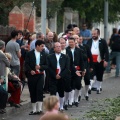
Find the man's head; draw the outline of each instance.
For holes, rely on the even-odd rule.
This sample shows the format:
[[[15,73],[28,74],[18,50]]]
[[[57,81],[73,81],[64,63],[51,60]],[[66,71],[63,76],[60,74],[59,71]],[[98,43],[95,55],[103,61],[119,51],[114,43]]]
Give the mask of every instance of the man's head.
[[[79,36],[77,35],[73,35],[73,37],[78,43],[79,39]]]
[[[40,32],[36,34],[36,39],[39,40],[43,40],[44,42],[44,35]]]
[[[68,36],[66,37],[71,37],[73,35],[73,31],[71,29],[67,29],[65,32],[65,34]]]
[[[54,49],[55,53],[59,53],[57,54],[61,53],[61,44],[58,42],[57,41],[54,45]]]
[[[82,29],[85,30],[87,29],[87,24],[85,23],[82,24]]]
[[[98,34],[100,37],[100,29],[96,28],[95,31],[96,29]]]
[[[80,33],[80,29],[78,27],[74,27],[73,30],[73,32],[77,35],[81,34]]]
[[[0,50],[4,51],[5,49],[5,42],[1,40],[0,41]]]
[[[18,39],[22,39],[23,37],[23,33],[20,29],[18,32]]]
[[[71,38],[68,38],[70,48],[75,48],[75,39],[73,37],[69,37]]]
[[[47,40],[51,42],[52,41],[53,41],[54,34],[52,33],[54,32],[48,32],[47,36]]]
[[[98,40],[99,36],[99,34],[97,30],[92,30],[92,39],[97,40]]]
[[[78,44],[82,44],[83,40],[83,38],[84,37],[80,36],[78,42]]]
[[[45,45],[44,41],[40,40],[37,40],[35,44],[35,47],[38,52],[42,52],[44,48],[44,43]]]
[[[14,30],[11,32],[11,37],[12,39],[16,39],[17,41],[18,37],[18,31]]]
[[[61,49],[64,50],[66,47],[66,41],[62,36],[59,40],[59,41],[61,45]]]

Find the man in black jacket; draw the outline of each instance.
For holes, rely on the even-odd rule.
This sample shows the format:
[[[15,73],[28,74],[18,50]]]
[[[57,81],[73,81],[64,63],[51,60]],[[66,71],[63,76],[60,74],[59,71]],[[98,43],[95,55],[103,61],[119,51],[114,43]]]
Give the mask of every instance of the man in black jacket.
[[[42,52],[44,48],[44,41],[40,40],[37,40],[35,44],[35,50],[33,50],[27,53],[25,61],[25,67],[26,73],[28,80],[28,84],[30,95],[32,105],[33,109],[33,111],[28,115],[42,114],[42,107],[43,97],[43,93],[44,77],[44,70],[47,69],[46,60],[46,56],[45,52]]]
[[[85,97],[87,101],[89,97],[88,98],[88,93],[90,82],[90,72],[94,71],[93,70],[93,61],[91,51],[88,45],[87,44],[83,44],[83,39],[81,35],[80,37],[75,35],[75,36],[73,37],[77,39],[79,48],[82,50],[84,62],[85,67],[86,71],[86,73],[84,77],[85,87]]]
[[[90,47],[93,59],[94,71],[94,76],[96,76],[97,80],[97,94],[100,94],[100,89],[103,79],[103,75],[105,68],[106,67],[108,63],[109,57],[108,47],[106,41],[103,39],[99,38],[99,34],[98,30],[93,30],[92,33],[92,39],[90,39],[87,43],[88,46],[89,44],[89,48]]]
[[[61,53],[61,46],[59,42],[56,42],[54,45],[54,52],[56,53],[50,54],[47,58],[47,63],[49,72],[50,82],[49,87],[51,96],[52,95],[56,95],[57,91],[58,92],[60,101],[60,110],[63,111],[64,98],[65,84],[70,78],[70,69],[69,71],[70,66],[70,62],[69,57]]]
[[[84,63],[83,59],[83,55],[80,49],[76,47],[75,46],[75,39],[72,37],[68,39],[69,43],[69,47],[66,49],[69,49],[72,53],[73,60],[73,64],[75,68],[75,71],[73,68],[71,71],[72,78],[71,81],[72,92],[70,93],[71,95],[71,99],[69,101],[70,106],[72,106],[72,104],[75,100],[75,106],[78,107],[78,101],[79,91],[81,88],[81,84],[82,76],[86,75],[85,74]],[[81,74],[78,74],[79,73]]]

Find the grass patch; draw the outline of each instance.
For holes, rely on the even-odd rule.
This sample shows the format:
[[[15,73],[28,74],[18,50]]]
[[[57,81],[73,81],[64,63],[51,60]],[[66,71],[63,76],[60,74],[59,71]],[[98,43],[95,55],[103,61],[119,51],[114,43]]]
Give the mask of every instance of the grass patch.
[[[111,99],[105,99],[105,100],[101,102],[96,105],[95,106],[91,111],[87,112],[85,116],[84,117],[85,119],[83,120],[116,120],[114,119],[118,116],[120,116],[120,95],[119,97]]]

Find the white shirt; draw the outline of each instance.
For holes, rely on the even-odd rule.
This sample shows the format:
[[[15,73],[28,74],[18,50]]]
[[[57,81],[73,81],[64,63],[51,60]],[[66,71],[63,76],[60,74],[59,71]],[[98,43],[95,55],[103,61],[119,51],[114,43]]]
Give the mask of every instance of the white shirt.
[[[71,48],[71,49],[73,60],[74,62],[74,52],[75,48]]]
[[[38,52],[35,48],[35,53],[36,61],[36,65],[39,65],[40,63],[40,52]]]
[[[95,40],[97,41],[93,40],[91,50],[92,55],[99,55],[99,40]]]
[[[61,53],[66,54],[66,49],[62,50],[61,49]]]
[[[57,69],[59,69],[58,75],[60,73],[61,69],[60,70],[60,65],[59,61],[61,54],[54,54],[56,55],[57,63]]]

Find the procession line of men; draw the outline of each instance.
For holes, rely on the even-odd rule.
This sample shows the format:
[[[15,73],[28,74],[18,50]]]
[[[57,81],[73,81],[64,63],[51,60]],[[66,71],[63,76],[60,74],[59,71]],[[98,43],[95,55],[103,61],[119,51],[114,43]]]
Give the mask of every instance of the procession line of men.
[[[100,88],[102,84],[103,78],[104,69],[107,65],[107,64],[109,57],[108,48],[105,40],[100,38],[99,37],[99,30],[97,29],[92,31],[92,39],[88,40],[87,44],[83,44],[82,42],[82,38],[77,35],[73,35],[73,36],[68,38],[68,47],[66,47],[66,40],[62,36],[59,40],[59,42],[56,42],[49,55],[46,55],[45,51],[43,51],[45,42],[41,40],[37,40],[35,43],[35,48],[26,55],[25,63],[25,67],[26,73],[28,80],[28,84],[30,95],[32,106],[32,112],[30,112],[30,115],[42,114],[43,91],[44,81],[44,70],[48,70],[49,76],[49,87],[50,95],[56,95],[58,91],[60,106],[60,111],[63,111],[63,107],[66,111],[67,110],[68,106],[72,108],[73,102],[76,107],[78,107],[78,98],[80,98],[82,85],[81,83],[82,77],[84,77],[85,85],[85,99],[87,100],[89,99],[88,92],[90,87],[89,85],[91,84],[90,80],[93,80],[93,77],[96,76],[97,86],[97,94],[100,94]]]

